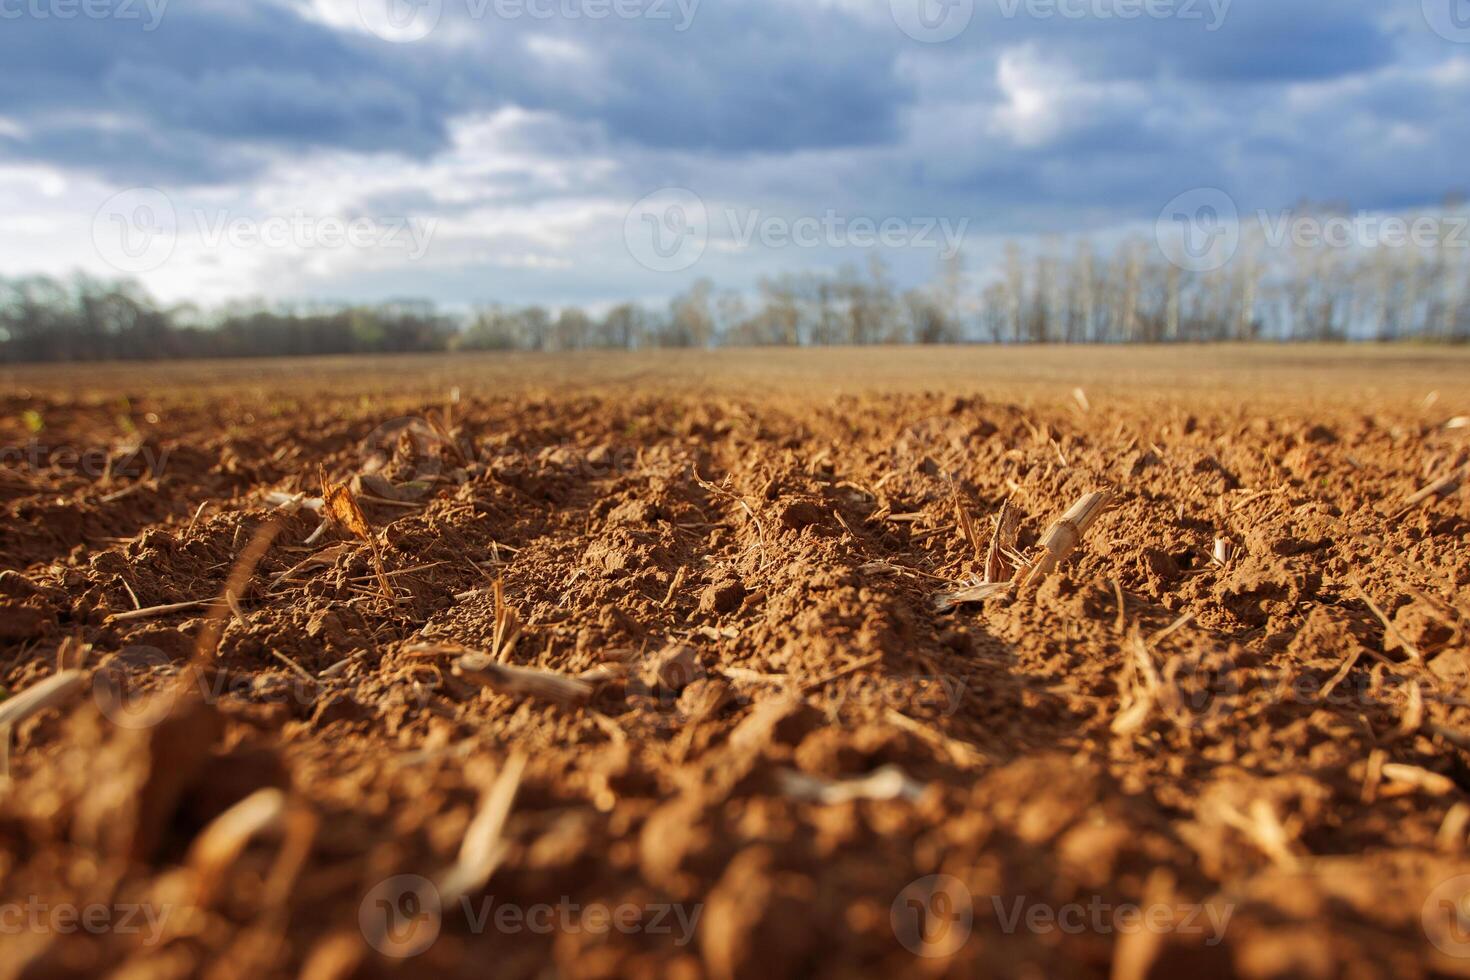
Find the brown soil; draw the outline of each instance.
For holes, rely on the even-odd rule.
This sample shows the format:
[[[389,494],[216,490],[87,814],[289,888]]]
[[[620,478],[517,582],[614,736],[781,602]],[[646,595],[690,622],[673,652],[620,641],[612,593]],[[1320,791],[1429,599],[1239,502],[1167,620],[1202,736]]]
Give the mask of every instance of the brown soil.
[[[1081,975],[1406,976],[1470,972],[1470,636],[1470,428],[1463,380],[1435,391],[1398,368],[1369,401],[1318,363],[1310,393],[1119,387],[1080,370],[1074,384],[906,383],[693,391],[667,373],[574,392],[543,379],[500,394],[449,377],[367,374],[315,397],[289,384],[64,386],[56,373],[17,381],[0,401],[0,684],[19,695],[66,667],[87,672],[79,693],[15,725],[0,818],[0,976],[616,976]],[[979,579],[994,517],[1007,499],[1021,521],[1012,559],[1030,559],[1050,524],[1086,492],[1113,494],[1075,552],[1038,585],[940,611],[936,598]],[[503,662],[585,679],[591,692],[568,703],[481,683],[452,667],[462,647],[491,653],[520,624]],[[336,525],[309,544],[320,516],[268,494],[320,496],[319,470],[356,489],[394,596],[385,596],[370,546]],[[1106,912],[1070,929],[1047,915],[1132,905],[1168,915],[1154,928],[1128,929]],[[105,905],[108,923],[66,929],[53,910]],[[130,611],[194,600],[206,604],[137,619]],[[234,608],[216,602],[233,574],[244,583]],[[404,899],[402,874],[434,885]],[[549,930],[516,918],[549,907]],[[598,906],[629,916],[618,925],[595,920]]]

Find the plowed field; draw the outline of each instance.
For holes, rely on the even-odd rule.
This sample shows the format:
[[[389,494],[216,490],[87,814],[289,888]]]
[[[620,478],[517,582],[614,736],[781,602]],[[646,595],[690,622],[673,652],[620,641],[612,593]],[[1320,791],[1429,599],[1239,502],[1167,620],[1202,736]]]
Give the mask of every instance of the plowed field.
[[[1463,351],[1223,350],[889,351],[385,360],[8,370],[0,400],[0,708],[11,746],[0,810],[0,975],[181,977],[784,976],[1407,976],[1470,972],[1470,365]],[[1101,508],[1070,524],[1058,519],[1087,499]]]

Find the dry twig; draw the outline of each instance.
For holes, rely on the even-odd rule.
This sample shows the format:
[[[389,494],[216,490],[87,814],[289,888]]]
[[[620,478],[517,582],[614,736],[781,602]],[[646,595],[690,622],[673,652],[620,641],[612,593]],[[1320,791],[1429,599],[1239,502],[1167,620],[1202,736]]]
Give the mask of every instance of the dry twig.
[[[516,753],[507,760],[493,783],[484,793],[479,808],[467,828],[455,863],[440,875],[437,885],[442,901],[447,904],[483,888],[499,865],[507,850],[504,832],[526,765],[526,756]]]
[[[348,487],[330,482],[324,468],[319,467],[319,475],[325,504],[324,511],[333,520],[353,534],[365,541],[370,547],[376,572],[385,598],[392,602],[395,596],[392,584],[385,573],[380,547],[356,498]]]
[[[214,604],[218,599],[208,599],[204,600],[192,600],[176,603],[167,604],[111,614],[107,619],[108,624],[112,623],[141,620],[193,609]]]
[[[1461,480],[1470,472],[1470,464],[1465,464],[1442,477],[1408,497],[1398,509],[1390,516],[1394,518],[1400,517],[1437,495],[1447,494],[1456,488]]]
[[[1039,544],[1045,552],[1027,569],[1018,570],[1018,576],[1024,571],[1023,587],[1030,587],[1052,572],[1067,557],[1076,549],[1088,529],[1107,508],[1111,499],[1107,491],[1088,493],[1082,497],[1049,528]]]
[[[890,764],[881,767],[865,776],[851,779],[832,780],[788,769],[779,770],[776,775],[781,792],[789,798],[822,805],[837,805],[858,800],[885,801],[899,799],[914,802],[922,796],[924,785],[913,780],[898,766]]]
[[[989,583],[1009,582],[1015,574],[1015,547],[1019,524],[1019,516],[1007,500],[1002,503],[984,559],[984,582]]]
[[[552,671],[507,665],[496,661],[486,654],[471,652],[460,656],[453,664],[454,675],[505,694],[533,697],[569,706],[587,703],[595,687],[586,681]]]
[[[279,518],[272,518],[260,526],[237,558],[219,599],[212,605],[195,643],[195,661],[201,663],[214,660],[224,627],[224,621],[237,606],[239,598],[244,595],[260,561],[283,526]]]
[[[1394,785],[1392,789],[1382,791],[1380,795],[1387,797],[1422,791],[1431,795],[1444,796],[1456,792],[1456,784],[1448,777],[1411,765],[1395,763],[1384,763],[1380,769],[1383,780]]]
[[[81,670],[66,670],[47,678],[0,704],[0,729],[13,726],[45,710],[65,704],[85,685],[86,673]]]

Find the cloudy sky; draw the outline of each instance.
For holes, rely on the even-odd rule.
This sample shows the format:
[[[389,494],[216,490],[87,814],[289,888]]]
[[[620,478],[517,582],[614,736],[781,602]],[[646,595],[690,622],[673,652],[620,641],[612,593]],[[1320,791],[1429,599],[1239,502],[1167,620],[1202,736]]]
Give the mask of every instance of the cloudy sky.
[[[926,280],[942,255],[962,245],[971,273],[983,278],[1004,239],[1151,229],[1172,200],[1214,187],[1243,212],[1284,207],[1304,197],[1390,211],[1429,205],[1470,184],[1470,0],[0,0],[0,275],[78,270],[136,277],[165,299],[213,302],[236,296],[373,300],[415,295],[446,303],[585,304],[668,297],[702,275],[741,290],[778,271],[825,270],[881,252],[902,285]]]

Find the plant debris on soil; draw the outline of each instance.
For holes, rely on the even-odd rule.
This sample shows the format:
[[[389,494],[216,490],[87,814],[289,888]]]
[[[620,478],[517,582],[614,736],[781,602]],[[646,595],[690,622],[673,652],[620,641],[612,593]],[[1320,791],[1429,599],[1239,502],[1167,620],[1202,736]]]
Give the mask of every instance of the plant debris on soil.
[[[360,392],[291,400],[241,388],[113,397],[13,392],[1,399],[7,455],[0,476],[0,725],[7,769],[0,801],[0,914],[0,976],[252,977],[843,977],[852,975],[1402,977],[1470,970],[1470,455],[1464,395],[1444,392],[1432,407],[1357,397],[1193,402],[1188,392],[1129,396],[1066,382],[1025,402],[986,394],[822,393],[767,397],[648,390],[442,395],[411,405],[374,403],[368,375]],[[56,910],[97,908],[98,928],[64,928]],[[1166,913],[1143,929],[1096,908]],[[22,411],[44,419],[43,446],[20,425]]]

